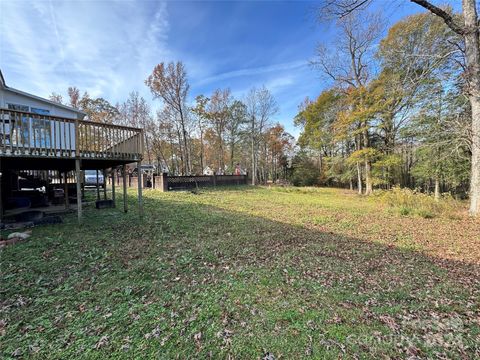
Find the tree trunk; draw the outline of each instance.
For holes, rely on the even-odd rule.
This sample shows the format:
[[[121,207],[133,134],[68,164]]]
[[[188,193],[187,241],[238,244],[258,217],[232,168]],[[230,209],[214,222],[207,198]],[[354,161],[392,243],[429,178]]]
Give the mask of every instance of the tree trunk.
[[[255,120],[252,117],[251,135],[251,145],[252,165],[252,175],[251,173],[252,181],[252,185],[255,185],[256,183],[256,165],[255,146],[255,132],[254,134],[255,129],[254,124]]]
[[[204,150],[203,135],[203,131],[204,130],[200,129],[200,146],[201,144],[200,154],[201,172],[201,174],[203,174],[204,168]]]
[[[435,184],[434,191],[434,199],[437,201],[441,200],[440,199],[440,181],[438,176],[436,176],[434,180]]]
[[[365,195],[369,195],[372,193],[373,189],[371,173],[371,162],[368,158],[365,161]],[[368,149],[370,145],[369,141],[369,137],[368,130],[364,130],[364,149]]]
[[[150,145],[148,140],[148,136],[146,135],[146,131],[145,134],[145,138],[144,136],[147,153],[147,156],[149,164],[152,164],[151,156]]]
[[[363,191],[362,178],[361,167],[359,162],[356,163],[357,173],[357,184],[358,194],[361,195],[362,195]]]
[[[358,194],[361,195],[363,194],[362,175],[361,166],[359,162],[357,160],[356,164],[357,174],[357,186]],[[355,150],[360,150],[361,148],[361,136],[359,133],[359,135],[355,137]]]
[[[371,195],[373,190],[372,180],[371,175],[371,161],[369,160],[365,160],[365,195]]]
[[[231,171],[234,172],[234,144],[236,144],[232,141],[230,145],[230,161]]]
[[[180,158],[180,164],[178,167],[180,173],[180,168],[181,170],[181,175],[186,175],[185,161],[184,154],[183,143],[183,139],[180,128],[179,127],[177,123],[176,128],[178,147],[178,155]],[[178,165],[178,161],[177,159],[177,163]]]
[[[179,104],[179,113],[181,124],[182,136],[184,153],[183,158],[185,162],[184,163],[185,175],[190,175],[191,171],[190,157],[189,155],[187,135],[187,131],[186,131],[184,115],[183,113],[181,104]]]
[[[465,23],[465,51],[467,66],[467,78],[469,82],[469,98],[471,106],[472,116],[472,153],[470,191],[470,214],[476,216],[480,214],[480,49],[477,13],[475,0],[463,0],[463,11]]]

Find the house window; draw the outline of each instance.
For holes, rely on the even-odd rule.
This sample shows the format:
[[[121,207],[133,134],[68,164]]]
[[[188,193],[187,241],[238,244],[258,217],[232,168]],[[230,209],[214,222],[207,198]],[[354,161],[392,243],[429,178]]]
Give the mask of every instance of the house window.
[[[50,111],[45,109],[36,108],[32,107],[31,110],[32,113],[43,115],[49,115],[50,113]]]
[[[21,111],[26,112],[30,111],[29,110],[29,107],[25,105],[16,104],[12,104],[10,103],[6,105],[8,105],[8,109],[13,110]]]

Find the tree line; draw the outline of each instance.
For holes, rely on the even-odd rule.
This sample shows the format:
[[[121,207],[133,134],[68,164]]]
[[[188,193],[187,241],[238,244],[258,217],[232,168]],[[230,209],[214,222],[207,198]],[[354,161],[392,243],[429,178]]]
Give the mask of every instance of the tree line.
[[[365,9],[372,1],[326,1],[319,11],[323,19],[327,16],[335,18],[339,34],[333,46],[319,45],[312,66],[330,81],[331,86],[326,89],[315,99],[306,99],[300,106],[294,123],[301,128],[299,143],[301,150],[293,160],[293,181],[315,183],[356,188],[359,194],[370,194],[374,188],[388,189],[395,185],[413,188],[434,193],[437,199],[445,191],[459,197],[471,196],[471,214],[479,213],[477,199],[480,193],[477,176],[479,171],[477,140],[480,134],[474,127],[480,120],[474,111],[477,92],[475,84],[480,74],[472,64],[471,51],[478,53],[478,47],[473,50],[468,38],[473,30],[478,43],[478,22],[473,29],[468,30],[467,19],[471,0],[464,1],[464,12],[456,15],[451,8],[439,8],[426,1],[413,1],[430,11],[406,17],[387,29],[380,15]]]
[[[189,103],[190,89],[186,69],[182,62],[159,63],[145,81],[154,98],[160,101],[161,107],[155,114],[146,100],[136,91],[131,92],[127,100],[113,105],[103,98],[93,98],[86,91],[82,94],[76,86],[68,88],[68,99],[64,100],[61,95],[53,93],[49,99],[83,110],[87,115],[87,119],[92,121],[139,127],[144,129],[145,160],[157,166],[158,170],[176,175],[221,174],[232,174],[239,170],[243,173],[249,172],[253,184],[286,179],[289,159],[294,146],[294,139],[280,124],[272,121],[279,109],[271,92],[265,87],[253,88],[241,99],[236,99],[228,88],[215,90],[209,95],[199,94]]]
[[[371,194],[374,188],[388,189],[397,185],[434,193],[437,200],[444,193],[470,198],[470,214],[480,214],[480,52],[479,25],[475,0],[462,0],[462,13],[456,13],[450,8],[437,6],[427,0],[410,0],[428,11],[406,17],[389,28],[379,14],[370,12],[368,6],[376,0],[324,0],[319,9],[319,19],[335,19],[339,36],[330,44],[319,44],[312,67],[330,81],[330,85],[315,99],[304,99],[293,122],[302,130],[296,147],[292,136],[279,124],[272,121],[278,110],[274,97],[266,88],[253,88],[241,99],[235,99],[229,89],[218,89],[209,94],[200,94],[192,100],[186,69],[182,62],[159,63],[145,81],[155,99],[161,100],[162,108],[153,114],[146,100],[133,91],[124,103],[113,106],[101,98],[93,98],[75,88],[68,89],[70,105],[83,109],[91,120],[138,126],[145,129],[145,158],[171,173],[186,175],[203,173],[207,167],[217,173],[231,173],[238,164],[252,175],[252,183],[262,183],[288,177],[295,185],[321,184],[356,188],[359,194]],[[52,93],[52,99],[62,102],[61,96]]]

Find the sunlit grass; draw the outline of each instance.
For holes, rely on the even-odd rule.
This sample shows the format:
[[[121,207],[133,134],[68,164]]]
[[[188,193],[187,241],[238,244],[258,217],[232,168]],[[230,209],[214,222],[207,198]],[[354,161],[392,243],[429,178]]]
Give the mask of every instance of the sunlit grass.
[[[308,188],[234,188],[202,190],[198,193],[145,191],[145,217],[140,221],[133,189],[130,194],[129,213],[124,215],[121,209],[86,210],[84,224],[78,228],[73,214],[61,225],[34,228],[32,239],[3,249],[1,255],[1,300],[0,351],[3,358],[133,358],[260,358],[268,352],[278,358],[335,358],[339,356],[368,358],[421,356],[473,357],[478,348],[479,325],[474,316],[479,310],[478,259],[474,223],[470,220],[428,219],[391,213],[384,205],[344,190]],[[461,227],[463,233],[450,230]]]

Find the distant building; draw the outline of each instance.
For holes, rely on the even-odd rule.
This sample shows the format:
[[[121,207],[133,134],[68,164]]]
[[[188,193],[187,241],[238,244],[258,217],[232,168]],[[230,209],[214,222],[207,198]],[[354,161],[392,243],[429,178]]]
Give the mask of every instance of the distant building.
[[[208,166],[206,166],[203,170],[203,175],[210,175],[208,176],[214,175],[214,173],[212,169]]]

